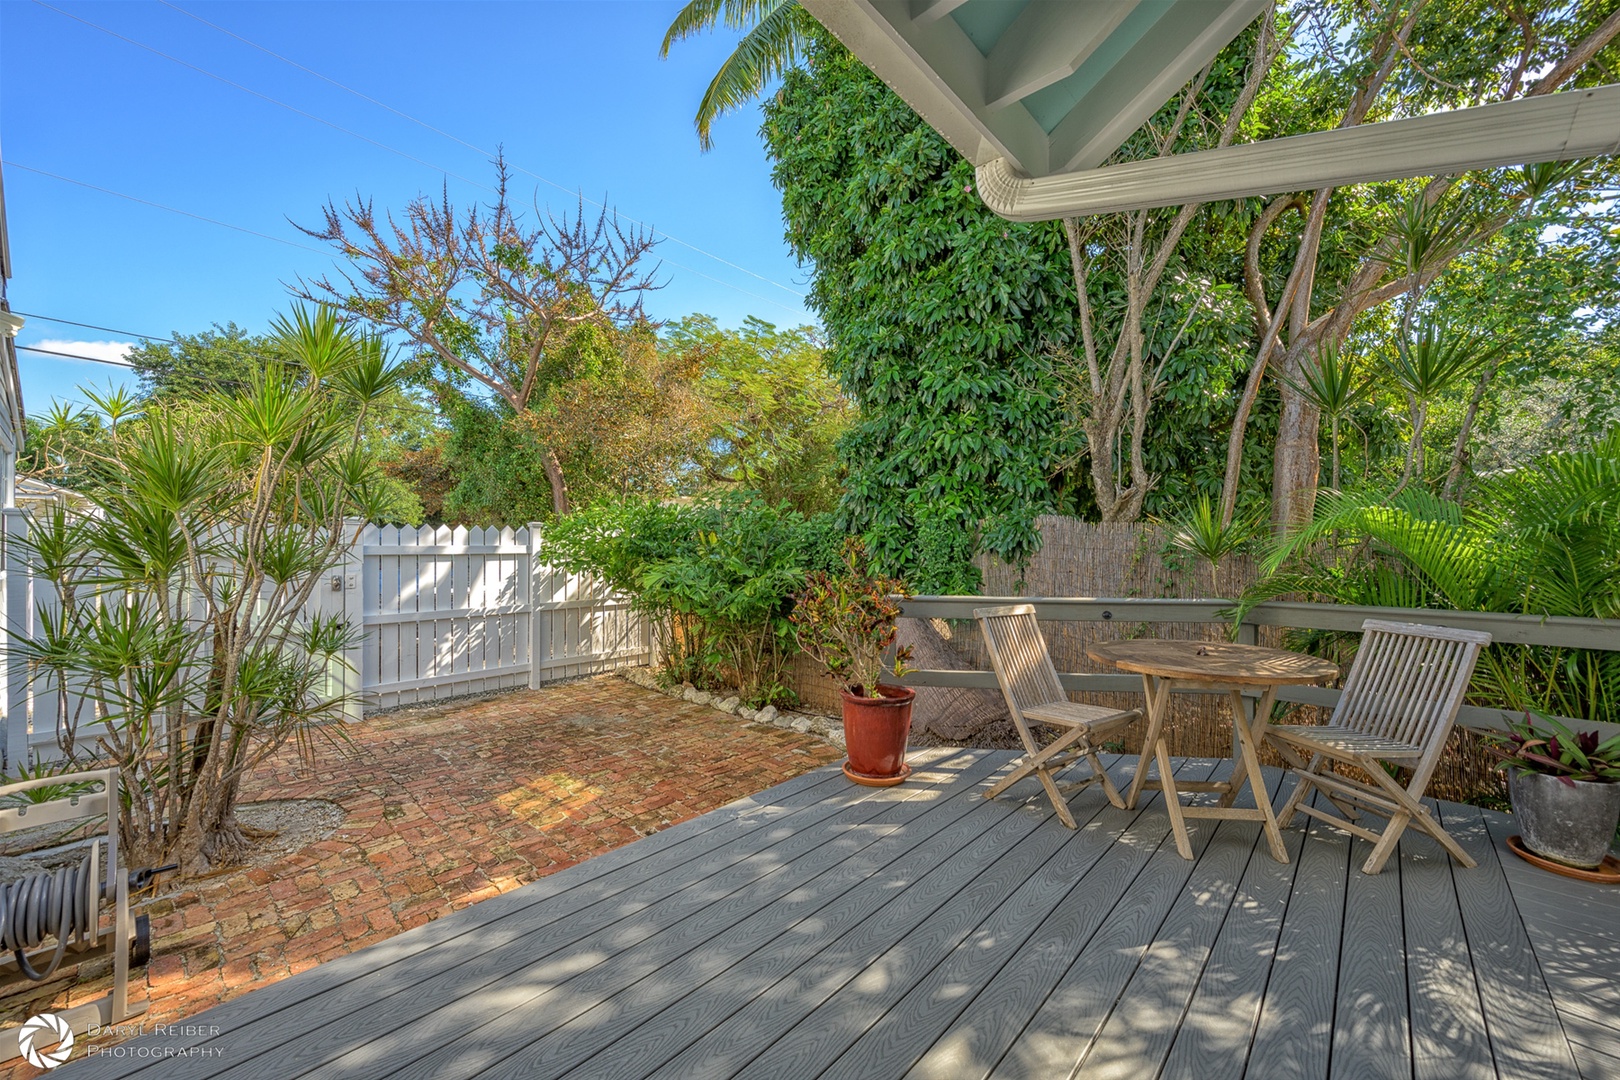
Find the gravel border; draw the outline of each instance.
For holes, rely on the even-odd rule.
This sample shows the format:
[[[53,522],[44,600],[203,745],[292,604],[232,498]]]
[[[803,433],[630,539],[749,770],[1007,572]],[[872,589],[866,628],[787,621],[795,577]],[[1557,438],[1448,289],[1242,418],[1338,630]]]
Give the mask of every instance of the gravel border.
[[[700,690],[689,684],[680,684],[667,687],[660,685],[652,668],[640,667],[619,670],[621,677],[635,685],[698,705],[705,705],[727,714],[736,716],[748,723],[777,727],[817,736],[841,750],[846,746],[841,719],[817,714],[778,709],[771,705],[756,710],[743,706],[736,695],[723,697]]]

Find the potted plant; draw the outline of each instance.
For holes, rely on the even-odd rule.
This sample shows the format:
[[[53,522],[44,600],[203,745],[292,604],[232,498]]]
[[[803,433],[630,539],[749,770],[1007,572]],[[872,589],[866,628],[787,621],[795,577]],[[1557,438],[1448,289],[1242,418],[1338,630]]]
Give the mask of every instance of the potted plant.
[[[1597,731],[1576,734],[1553,718],[1539,715],[1540,728],[1527,712],[1523,721],[1512,726],[1510,734],[1488,736],[1508,776],[1510,798],[1523,845],[1533,853],[1561,864],[1589,870],[1601,867],[1620,823],[1620,735],[1603,742]]]
[[[901,783],[910,772],[905,755],[915,691],[902,686],[880,685],[880,680],[890,672],[897,678],[904,676],[911,648],[896,649],[890,662],[885,655],[895,645],[901,598],[909,595],[902,582],[870,573],[861,541],[849,538],[843,547],[845,569],[835,574],[812,572],[796,596],[791,617],[802,649],[825,666],[829,676],[841,681],[843,721],[848,758],[843,771],[855,782],[879,787]]]

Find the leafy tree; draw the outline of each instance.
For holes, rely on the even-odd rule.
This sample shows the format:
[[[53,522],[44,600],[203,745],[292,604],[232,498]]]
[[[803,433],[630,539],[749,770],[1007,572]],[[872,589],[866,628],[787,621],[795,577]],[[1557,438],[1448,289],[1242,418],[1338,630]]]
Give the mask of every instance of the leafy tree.
[[[1319,466],[1319,409],[1293,387],[1322,342],[1344,343],[1360,315],[1402,297],[1414,298],[1461,257],[1488,244],[1504,228],[1535,213],[1585,204],[1614,167],[1610,161],[1583,168],[1533,166],[1278,196],[1254,217],[1244,269],[1245,291],[1263,328],[1229,440],[1222,510],[1229,520],[1236,505],[1246,421],[1266,372],[1280,373],[1280,427],[1274,453],[1272,510],[1278,523],[1309,521]],[[1254,125],[1273,137],[1311,129],[1324,114],[1343,127],[1495,101],[1542,95],[1573,85],[1597,84],[1620,63],[1613,40],[1620,31],[1620,10],[1594,2],[1486,5],[1460,0],[1413,0],[1405,4],[1297,3],[1289,8],[1295,26],[1290,59],[1257,101]],[[1409,298],[1403,320],[1416,309]]]
[[[1288,375],[1283,377],[1293,391],[1308,401],[1330,423],[1329,436],[1331,459],[1331,486],[1335,491],[1341,489],[1341,426],[1348,414],[1370,396],[1374,388],[1372,378],[1362,374],[1355,354],[1326,341],[1319,349],[1315,357],[1300,367],[1297,381]]]
[[[176,331],[170,341],[147,340],[125,355],[140,378],[142,397],[185,400],[198,398],[219,389],[239,389],[248,385],[255,374],[269,365],[284,365],[291,359],[280,351],[280,345],[272,336],[251,334],[231,322],[197,333],[186,334]]]
[[[76,490],[91,482],[97,473],[101,450],[107,436],[107,428],[102,415],[94,410],[55,401],[44,413],[25,417],[24,449],[16,465],[20,475],[34,478],[65,488]]]
[[[405,336],[417,350],[424,377],[443,405],[455,400],[481,407],[503,407],[519,417],[547,398],[582,356],[580,329],[624,330],[643,320],[643,294],[656,287],[656,269],[644,269],[641,261],[656,243],[648,232],[624,228],[606,209],[588,226],[582,208],[573,220],[546,215],[537,225],[526,222],[508,198],[509,173],[503,159],[496,161],[497,185],[494,205],[456,208],[445,195],[436,201],[420,196],[406,206],[402,220],[376,213],[371,202],[360,199],[325,206],[323,225],[302,231],[334,245],[354,269],[298,283],[296,296],[327,303]],[[570,510],[569,484],[558,447],[541,440],[535,454],[551,490],[551,511],[560,516]]]
[[[274,327],[277,348],[296,363],[257,371],[241,388],[213,391],[187,406],[164,400],[150,402],[141,422],[111,424],[102,453],[109,466],[87,490],[93,514],[58,506],[37,516],[28,541],[39,573],[56,587],[61,606],[38,639],[16,643],[45,687],[76,687],[107,725],[91,744],[77,738],[81,717],[67,716],[61,749],[73,761],[106,762],[120,770],[124,800],[115,815],[121,841],[135,864],[178,863],[193,875],[239,859],[247,845],[234,813],[243,777],[289,740],[311,749],[314,737],[333,733],[347,700],[331,689],[330,675],[353,635],[343,619],[308,615],[308,603],[357,536],[346,529],[346,519],[384,514],[376,456],[363,444],[369,406],[395,390],[400,374],[378,341],[360,335],[329,312],[297,311]]]
[[[836,442],[850,423],[851,406],[824,364],[825,347],[817,330],[808,326],[782,331],[769,322],[750,317],[739,330],[722,330],[710,316],[694,315],[663,328],[662,346],[686,357],[697,374],[696,390],[710,408],[713,427],[695,455],[705,483],[757,491],[769,503],[785,503],[804,513],[831,509],[838,496]]]
[[[946,142],[837,43],[823,37],[765,108],[764,138],[773,157],[791,246],[816,269],[810,297],[829,334],[828,363],[860,410],[841,449],[849,474],[840,511],[848,528],[864,533],[876,565],[918,585],[937,572],[961,585],[963,576],[921,563],[917,537],[936,527],[971,540],[967,547],[1017,561],[1039,543],[1032,522],[1042,512],[1066,511],[1101,516],[1096,476],[1108,477],[1113,514],[1129,514],[1137,501],[1152,510],[1220,483],[1219,448],[1229,421],[1233,387],[1248,353],[1248,320],[1230,280],[1242,250],[1226,224],[1195,219],[1155,276],[1164,284],[1153,304],[1139,309],[1140,342],[1118,330],[1130,285],[1105,250],[1110,233],[1080,238],[1095,344],[1088,360],[1068,236],[1061,223],[1011,224],[991,214],[973,192],[974,171]],[[1081,423],[1100,398],[1120,421],[1098,427],[1103,461],[1090,461],[1091,439]],[[1210,83],[1240,93],[1246,65],[1235,60]],[[1219,129],[1199,120],[1186,138],[1220,139]],[[1140,221],[1160,241],[1174,215]],[[1132,403],[1133,369],[1143,382],[1140,410]],[[1172,106],[1157,137],[1164,138],[1180,106]]]
[[[1216,311],[1222,299],[1237,297],[1235,286],[1212,279],[1211,269],[1221,264],[1220,233],[1191,236],[1202,203],[1063,221],[1078,304],[1078,352],[1084,361],[1087,394],[1076,414],[1086,439],[1088,469],[1100,517],[1105,521],[1136,521],[1156,478],[1148,464],[1145,442],[1153,404],[1189,332],[1218,333],[1221,313],[1230,327],[1233,313]],[[1113,156],[1119,161],[1225,147],[1233,142],[1284,44],[1268,14],[1211,62]],[[1211,360],[1207,346],[1199,360]]]
[[[148,340],[127,355],[142,380],[139,400],[128,403],[129,410],[151,403],[183,407],[219,392],[246,389],[267,369],[299,379],[302,360],[288,352],[284,339],[277,334],[253,335],[231,323],[215,324],[212,329],[196,333],[175,332],[167,342]],[[392,388],[383,398],[368,404],[363,439],[386,463],[420,447],[432,438],[436,427],[432,411],[417,392],[402,384]],[[419,523],[423,517],[420,495],[409,484],[390,475],[383,481],[389,520]],[[92,398],[103,417],[109,408],[104,394]],[[85,415],[98,424],[102,421],[93,410]]]
[[[849,531],[865,533],[869,552],[881,572],[911,574],[914,534],[923,518],[938,517],[970,535],[982,532],[982,546],[1012,560],[1035,547],[1034,516],[1058,507],[1061,489],[1047,466],[1064,453],[1053,387],[1040,353],[1043,340],[1068,337],[1074,306],[1065,301],[1068,258],[1057,229],[1009,224],[990,213],[972,192],[973,168],[841,46],[823,37],[810,50],[807,67],[787,74],[780,94],[765,106],[765,133],[793,251],[816,267],[809,300],[829,332],[828,364],[861,411],[841,444],[849,475],[840,513]]]
[[[1385,358],[1389,376],[1404,394],[1407,405],[1410,435],[1400,482],[1402,487],[1411,482],[1416,464],[1423,459],[1423,437],[1429,411],[1436,398],[1492,361],[1497,350],[1495,345],[1478,334],[1445,324],[1438,317],[1421,320],[1409,339],[1404,337],[1397,340],[1397,347]]]
[[[1620,322],[1611,321],[1593,334],[1565,333],[1540,353],[1534,366],[1525,365],[1485,406],[1475,464],[1485,473],[1524,465],[1548,453],[1583,450],[1620,432],[1620,383],[1614,376],[1620,369]]]
[[[644,324],[624,330],[596,325],[575,327],[554,346],[546,385],[524,411],[513,410],[506,401],[450,396],[444,400],[449,429],[439,459],[455,481],[442,500],[445,520],[516,525],[546,518],[554,512],[554,490],[539,462],[549,452],[568,478],[571,502],[581,505],[630,494],[664,497],[693,492],[699,485],[695,459],[712,424],[710,409],[696,389],[698,356],[660,350],[650,327]]]
[[[458,485],[460,472],[446,457],[445,452],[450,432],[439,428],[415,447],[404,448],[380,463],[385,475],[407,487],[415,496],[421,509],[421,521],[434,525],[445,524],[452,519],[447,513],[446,502],[450,493]]]

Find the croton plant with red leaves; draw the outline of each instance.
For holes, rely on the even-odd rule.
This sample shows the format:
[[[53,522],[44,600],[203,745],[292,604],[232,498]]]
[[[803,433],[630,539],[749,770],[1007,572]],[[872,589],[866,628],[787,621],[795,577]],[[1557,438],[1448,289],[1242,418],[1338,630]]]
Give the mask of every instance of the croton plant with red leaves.
[[[911,595],[902,581],[871,573],[861,540],[846,539],[843,553],[846,569],[836,574],[817,572],[809,574],[805,586],[795,596],[790,617],[804,651],[826,666],[829,676],[839,680],[850,693],[859,697],[879,697],[877,686],[884,675],[891,670],[896,678],[906,675],[911,647],[896,649],[892,663],[885,663],[885,652],[895,645],[901,599]]]

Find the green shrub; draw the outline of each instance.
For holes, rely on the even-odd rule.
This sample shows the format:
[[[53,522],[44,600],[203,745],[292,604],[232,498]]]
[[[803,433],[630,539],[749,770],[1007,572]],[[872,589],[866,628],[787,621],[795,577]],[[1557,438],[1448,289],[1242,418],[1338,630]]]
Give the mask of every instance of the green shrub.
[[[785,674],[797,646],[788,616],[793,596],[812,571],[838,567],[843,536],[829,515],[806,516],[766,502],[751,492],[676,505],[644,499],[619,500],[580,510],[546,526],[539,557],[572,572],[587,572],[632,597],[632,606],[651,621],[665,676],[713,691],[734,688],[748,704],[789,703],[794,699]]]
[[[1267,577],[1244,594],[1239,610],[1290,593],[1327,603],[1620,619],[1620,432],[1586,451],[1549,454],[1527,467],[1482,477],[1467,506],[1412,488],[1389,494],[1372,491],[1320,495],[1313,522],[1288,536],[1266,562]],[[1620,652],[1496,643],[1482,656],[1472,684],[1477,699],[1487,704],[1599,722],[1620,722]]]

